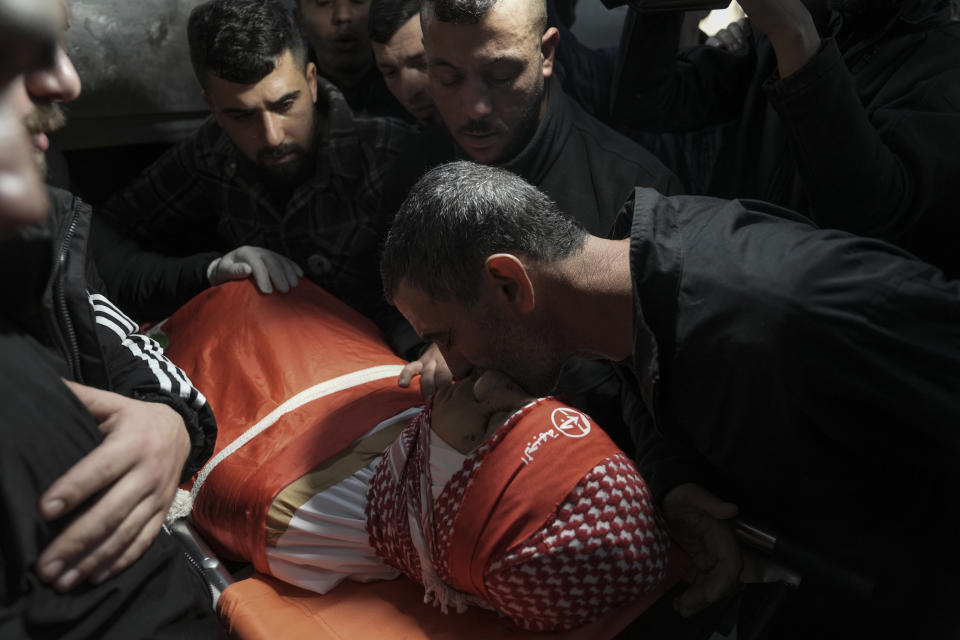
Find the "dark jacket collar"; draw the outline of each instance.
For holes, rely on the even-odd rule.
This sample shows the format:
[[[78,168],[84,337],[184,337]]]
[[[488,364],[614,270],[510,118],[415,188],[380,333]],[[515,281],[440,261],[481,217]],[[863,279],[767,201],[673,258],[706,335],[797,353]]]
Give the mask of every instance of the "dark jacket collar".
[[[0,280],[0,298],[6,325],[29,329],[29,333],[36,333],[36,329],[46,326],[41,320],[49,307],[52,272],[55,261],[56,246],[63,233],[63,227],[74,198],[68,192],[48,186],[47,190],[50,203],[48,216],[37,224],[19,228],[14,233],[0,241],[0,272],[8,275]]]
[[[679,291],[683,262],[682,248],[674,209],[671,201],[652,189],[637,187],[633,196],[634,217],[630,237],[630,266],[634,298],[634,369],[640,382],[641,394],[653,417],[657,418],[657,401],[661,372],[660,357],[670,355],[675,348],[674,321],[677,315],[677,297],[671,294]]]
[[[499,166],[523,177],[532,184],[540,184],[558,158],[565,142],[569,136],[572,128],[572,120],[570,112],[570,100],[551,78],[546,85],[546,109],[530,141],[515,157]]]

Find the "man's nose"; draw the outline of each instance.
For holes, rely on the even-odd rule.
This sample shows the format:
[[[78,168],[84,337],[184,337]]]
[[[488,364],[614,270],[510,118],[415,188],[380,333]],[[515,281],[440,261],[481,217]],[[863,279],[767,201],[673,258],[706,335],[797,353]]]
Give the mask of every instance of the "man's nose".
[[[404,68],[401,72],[401,94],[404,100],[409,102],[423,94],[426,89],[426,85],[422,81],[422,72],[408,68]]]
[[[489,90],[481,80],[466,82],[462,99],[462,108],[465,115],[472,119],[477,120],[487,117],[492,113],[493,109],[492,101]]]
[[[76,70],[62,46],[58,46],[53,63],[50,67],[25,75],[26,89],[32,100],[40,102],[68,102],[77,98],[81,91],[81,83]]]
[[[283,143],[284,139],[283,129],[278,120],[279,118],[277,115],[270,112],[265,112],[263,118],[263,135],[266,146],[271,147],[276,147]]]
[[[333,24],[341,24],[350,22],[352,18],[352,10],[350,6],[350,0],[333,0],[333,9],[331,17]]]

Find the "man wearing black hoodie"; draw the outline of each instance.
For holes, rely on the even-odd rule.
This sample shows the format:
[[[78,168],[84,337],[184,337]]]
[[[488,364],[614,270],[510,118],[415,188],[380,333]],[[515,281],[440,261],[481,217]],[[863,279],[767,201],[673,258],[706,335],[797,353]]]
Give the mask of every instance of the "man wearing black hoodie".
[[[944,270],[949,277],[960,277],[960,253],[955,249],[960,195],[954,183],[960,172],[960,24],[951,21],[951,0],[742,0],[750,19],[744,51],[732,52],[701,46],[675,53],[683,13],[631,15],[625,35],[614,108],[618,119],[643,130],[679,131],[732,121],[717,159],[707,195],[756,198],[780,204],[813,218],[819,225],[892,241]]]

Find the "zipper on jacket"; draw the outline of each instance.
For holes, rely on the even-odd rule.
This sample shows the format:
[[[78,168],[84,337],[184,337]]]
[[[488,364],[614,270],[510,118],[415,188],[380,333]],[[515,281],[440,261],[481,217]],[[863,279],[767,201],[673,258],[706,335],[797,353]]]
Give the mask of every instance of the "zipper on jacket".
[[[80,205],[78,199],[74,198],[72,205],[70,222],[57,250],[57,276],[54,282],[54,299],[55,307],[60,316],[62,328],[64,332],[67,351],[65,355],[75,381],[83,383],[80,358],[80,350],[75,328],[69,313],[66,282],[67,261],[70,249],[70,245],[79,223]]]

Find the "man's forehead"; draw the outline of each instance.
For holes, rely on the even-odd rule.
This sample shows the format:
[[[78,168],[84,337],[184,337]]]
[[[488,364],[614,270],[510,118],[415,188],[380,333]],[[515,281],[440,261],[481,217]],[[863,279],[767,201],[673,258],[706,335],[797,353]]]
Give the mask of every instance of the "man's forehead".
[[[8,29],[21,28],[31,31],[38,31],[50,33],[55,25],[62,10],[62,0],[0,0],[0,25]]]
[[[534,56],[538,49],[531,45],[529,39],[518,39],[507,37],[488,37],[476,32],[468,32],[461,34],[454,32],[444,34],[435,32],[431,37],[424,37],[425,51],[428,61],[434,65],[445,65],[460,68],[471,68],[480,69],[506,63],[525,64]]]
[[[419,20],[417,16],[413,16],[403,25],[394,34],[385,45],[388,49],[406,54],[413,52],[419,52],[423,50],[423,36],[420,26]]]
[[[393,61],[401,63],[407,62],[412,59],[423,55],[424,51],[422,36],[417,19],[414,17],[394,34],[387,43],[371,42],[378,58],[389,58]]]
[[[489,38],[500,38],[509,37],[519,40],[538,41],[541,35],[540,28],[546,14],[545,6],[538,0],[497,0],[477,22],[463,21],[445,21],[438,19],[432,7],[425,7],[421,14],[421,26],[425,37],[436,29],[473,33]]]
[[[220,108],[251,108],[279,101],[292,92],[305,90],[306,79],[304,73],[296,68],[291,53],[287,51],[277,59],[276,66],[272,72],[256,83],[250,84],[236,83],[219,77],[208,71],[205,91]]]
[[[0,81],[5,86],[10,79],[21,74],[50,66],[54,61],[55,44],[59,39],[61,31],[58,24],[58,0],[0,0]]]

